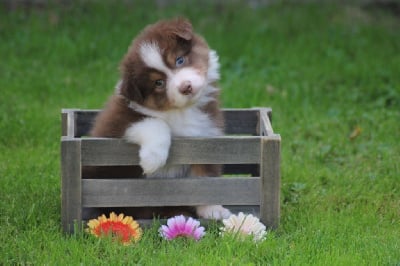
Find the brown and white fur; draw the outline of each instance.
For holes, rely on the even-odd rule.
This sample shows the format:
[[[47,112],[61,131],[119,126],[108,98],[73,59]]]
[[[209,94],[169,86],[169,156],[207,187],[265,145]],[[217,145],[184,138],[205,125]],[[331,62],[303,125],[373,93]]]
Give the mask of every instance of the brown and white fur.
[[[219,106],[219,90],[216,85],[219,75],[219,68],[218,57],[215,51],[210,50],[205,40],[200,36],[194,33],[190,22],[185,19],[179,18],[158,22],[145,28],[133,41],[121,64],[122,77],[116,87],[115,93],[110,99],[106,107],[98,116],[90,134],[96,137],[123,137],[127,142],[137,144],[141,147],[139,153],[141,170],[147,178],[167,178],[193,176],[217,176],[221,174],[221,167],[217,165],[194,165],[186,166],[166,164],[172,136],[196,137],[219,136],[223,134],[223,119]],[[219,205],[195,206],[197,216],[204,218],[222,219],[230,215],[230,211]]]

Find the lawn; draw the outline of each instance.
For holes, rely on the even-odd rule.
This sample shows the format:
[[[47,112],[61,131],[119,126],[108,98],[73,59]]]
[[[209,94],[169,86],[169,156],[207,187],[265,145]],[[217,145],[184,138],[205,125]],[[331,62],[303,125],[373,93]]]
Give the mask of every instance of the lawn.
[[[54,4],[10,11],[0,5],[0,264],[93,265],[99,264],[120,265],[138,264],[149,265],[400,265],[400,15],[379,5],[351,4],[336,4],[324,0],[322,4],[276,3],[251,7],[238,1],[202,4],[158,5],[142,1],[140,5],[125,1],[104,1],[100,4],[89,1],[76,1],[77,5],[62,7]],[[60,212],[60,108],[101,108],[112,91],[118,77],[118,65],[131,40],[145,24],[176,15],[183,15],[191,19],[195,28],[220,55],[222,70],[222,101],[224,107],[269,106],[273,108],[273,127],[282,137],[282,164],[281,223],[278,229],[269,233],[265,241],[257,245],[251,242],[218,237],[218,225],[211,225],[205,238],[198,242],[180,240],[169,242],[159,239],[157,222],[145,232],[142,240],[136,245],[126,247],[106,240],[100,241],[81,233],[66,236],[61,232]]]

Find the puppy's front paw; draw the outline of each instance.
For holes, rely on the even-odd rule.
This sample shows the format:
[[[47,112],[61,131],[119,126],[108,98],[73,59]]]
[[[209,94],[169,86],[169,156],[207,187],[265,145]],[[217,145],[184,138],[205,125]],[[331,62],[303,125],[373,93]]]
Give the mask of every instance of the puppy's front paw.
[[[206,205],[204,206],[197,206],[196,209],[197,215],[202,218],[207,219],[211,219],[220,220],[228,218],[231,214],[231,212],[227,209],[220,205]]]
[[[142,146],[139,153],[140,159],[140,166],[143,168],[144,174],[149,174],[153,173],[160,168],[164,166],[167,160],[168,156],[168,149],[163,148],[159,147],[151,146],[150,147]]]
[[[142,167],[145,174],[149,174],[153,173],[161,167],[165,165],[168,155],[171,142],[171,135],[169,127],[163,120],[154,118],[147,118],[139,122],[134,123],[127,129],[124,136],[127,141],[131,143],[135,143],[141,146],[139,153],[140,161],[140,166]]]

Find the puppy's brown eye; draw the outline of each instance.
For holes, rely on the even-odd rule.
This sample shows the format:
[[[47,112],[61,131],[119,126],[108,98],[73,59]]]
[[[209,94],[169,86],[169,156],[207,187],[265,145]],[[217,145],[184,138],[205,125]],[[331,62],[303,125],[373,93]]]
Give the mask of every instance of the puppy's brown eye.
[[[158,88],[163,87],[165,83],[165,81],[161,79],[160,80],[156,80],[155,82],[155,86]]]

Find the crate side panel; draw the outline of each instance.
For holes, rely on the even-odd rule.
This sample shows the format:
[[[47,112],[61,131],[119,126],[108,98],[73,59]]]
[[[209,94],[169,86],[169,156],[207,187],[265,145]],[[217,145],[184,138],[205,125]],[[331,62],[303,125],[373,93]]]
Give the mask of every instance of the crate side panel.
[[[125,141],[121,139],[92,138],[82,138],[82,164],[85,166],[98,166],[129,165],[139,165],[139,145],[129,144]]]
[[[82,201],[84,207],[130,207],[157,206],[206,205],[211,204],[234,205],[256,205],[260,204],[260,197],[259,192],[260,182],[260,178],[255,177],[251,178],[247,177],[243,178],[219,178],[193,178],[171,179],[131,179],[127,180],[123,179],[86,179],[82,181],[83,198]]]
[[[175,164],[189,164],[193,163],[196,164],[252,164],[260,162],[260,157],[258,152],[260,151],[260,138],[256,137],[244,137],[238,136],[236,137],[204,138],[187,138],[175,139],[173,140],[170,152],[170,158],[168,159],[168,163]]]
[[[260,137],[220,137],[218,138],[177,138],[173,139],[167,163],[170,164],[258,164],[260,161]],[[139,161],[138,153],[139,149],[139,145],[128,144],[124,141],[119,139],[110,139],[88,138],[82,140],[82,163],[87,166],[94,165],[137,165]]]

